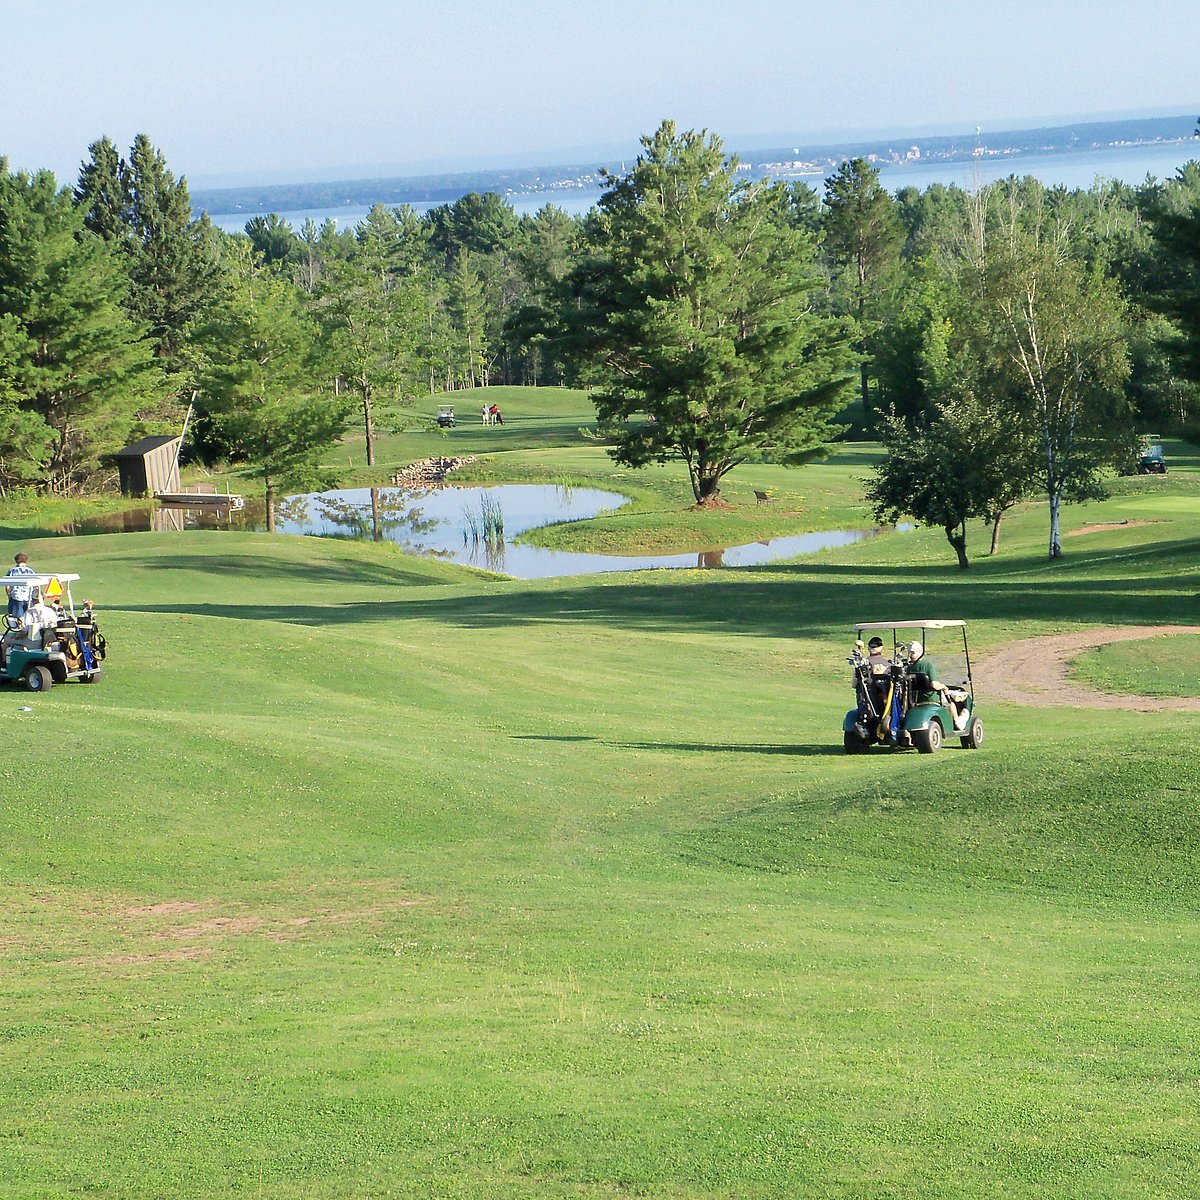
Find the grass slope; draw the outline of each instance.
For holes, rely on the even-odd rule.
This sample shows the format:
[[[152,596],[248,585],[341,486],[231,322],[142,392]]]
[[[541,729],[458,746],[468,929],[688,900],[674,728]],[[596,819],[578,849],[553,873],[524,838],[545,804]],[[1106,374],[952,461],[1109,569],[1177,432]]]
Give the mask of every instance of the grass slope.
[[[1002,554],[959,573],[939,532],[888,536],[788,565],[742,571],[685,571],[518,583],[362,544],[220,533],[22,540],[36,565],[78,569],[99,601],[112,649],[105,680],[36,697],[0,689],[0,720],[7,734],[0,910],[0,1197],[614,1197],[1185,1197],[1197,1148],[1194,961],[1200,947],[1193,716],[982,706],[991,738],[981,753],[846,757],[839,746],[852,620],[925,614],[969,617],[980,646],[1078,624],[1194,620],[1200,470],[1173,457],[1170,477],[1125,481],[1122,494],[1067,521],[1155,520],[1070,540],[1062,564],[1044,562],[1045,511],[1031,505],[1009,521]],[[791,476],[796,493],[852,496],[858,464],[836,461]]]
[[[1072,674],[1076,680],[1090,685],[1103,692],[1148,695],[1158,697],[1186,697],[1200,695],[1200,680],[1197,676],[1197,663],[1200,652],[1200,635],[1183,635],[1120,643],[1103,647],[1080,656],[1072,665]]]

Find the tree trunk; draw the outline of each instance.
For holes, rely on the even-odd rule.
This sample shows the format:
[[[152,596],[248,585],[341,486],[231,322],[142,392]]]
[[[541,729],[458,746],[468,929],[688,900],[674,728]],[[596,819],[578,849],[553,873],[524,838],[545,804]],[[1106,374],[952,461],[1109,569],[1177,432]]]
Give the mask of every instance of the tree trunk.
[[[1057,493],[1052,493],[1049,498],[1050,516],[1050,527],[1049,558],[1053,560],[1062,556],[1059,519],[1061,499]]]
[[[964,570],[969,569],[969,562],[966,550],[966,534],[965,525],[945,527],[947,539],[955,550],[957,555],[959,568]]]
[[[1000,539],[1000,525],[1004,514],[1002,510],[996,516],[992,524],[992,534],[989,555],[993,556],[997,553]]]
[[[276,522],[275,505],[276,491],[273,479],[267,475],[266,480],[266,511],[267,533],[276,533]]]
[[[694,491],[698,507],[715,507],[722,504],[720,492],[720,475],[710,472],[704,472],[697,475]]]
[[[360,380],[366,445],[366,461],[368,468],[375,465],[375,434],[373,422],[373,409],[370,385],[365,378]]]
[[[370,491],[372,522],[372,537],[375,542],[382,542],[383,538],[383,532],[380,507],[380,489],[372,487]]]

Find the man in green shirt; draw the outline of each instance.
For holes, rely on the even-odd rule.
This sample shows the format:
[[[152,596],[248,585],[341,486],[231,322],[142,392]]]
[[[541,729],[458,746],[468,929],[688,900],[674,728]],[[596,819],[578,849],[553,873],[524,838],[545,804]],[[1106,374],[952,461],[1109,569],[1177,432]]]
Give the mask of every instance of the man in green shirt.
[[[908,672],[912,703],[925,703],[935,699],[949,709],[954,731],[961,731],[965,724],[965,710],[961,713],[945,685],[938,681],[934,663],[925,657],[922,643],[915,641],[910,644]]]

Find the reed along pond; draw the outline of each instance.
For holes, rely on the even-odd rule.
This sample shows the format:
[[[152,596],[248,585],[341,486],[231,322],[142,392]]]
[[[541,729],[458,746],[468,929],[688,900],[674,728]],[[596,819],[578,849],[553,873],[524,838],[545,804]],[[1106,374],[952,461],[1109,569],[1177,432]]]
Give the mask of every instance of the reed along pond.
[[[623,556],[553,550],[522,543],[519,535],[552,523],[589,519],[626,505],[626,496],[593,488],[566,488],[547,485],[499,485],[487,487],[443,487],[426,490],[394,489],[347,489],[293,496],[276,505],[277,530],[283,533],[393,542],[409,552],[441,558],[523,579],[662,568],[705,568],[761,565],[863,540],[888,530],[877,528],[821,531],[684,553]],[[74,524],[67,532],[92,533],[187,530],[193,528],[265,531],[265,508],[260,501],[234,513],[169,506],[140,509]]]

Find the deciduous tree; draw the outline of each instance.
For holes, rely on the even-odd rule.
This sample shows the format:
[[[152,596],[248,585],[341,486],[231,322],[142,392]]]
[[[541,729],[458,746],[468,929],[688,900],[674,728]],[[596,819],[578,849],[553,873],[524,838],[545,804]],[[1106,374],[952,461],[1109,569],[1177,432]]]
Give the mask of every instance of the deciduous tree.
[[[1061,556],[1060,513],[1063,502],[1102,494],[1102,472],[1129,458],[1133,439],[1130,407],[1121,387],[1129,373],[1122,300],[1116,286],[1098,267],[1082,261],[1066,227],[1049,216],[1035,186],[1031,197],[1006,189],[985,194],[983,213],[990,223],[979,231],[976,253],[962,279],[969,299],[957,315],[966,350],[976,355],[982,392],[1004,407],[1005,417],[1028,430],[1038,444],[1037,479],[1048,502],[1050,518],[1049,557]]]
[[[305,310],[298,289],[288,281],[256,267],[246,251],[234,263],[226,290],[194,333],[200,356],[198,367],[202,407],[236,455],[256,465],[266,491],[268,531],[274,531],[276,503],[280,487],[322,486],[331,482],[320,466],[321,457],[337,442],[346,428],[348,402],[333,395],[332,381],[326,382],[320,357],[318,328]]]
[[[322,281],[319,304],[328,335],[328,358],[334,372],[345,381],[356,397],[362,414],[367,466],[375,464],[376,406],[383,400],[396,407],[411,402],[425,365],[416,355],[427,310],[417,280],[392,268],[392,237],[362,237],[357,254],[351,259],[328,264]]]

